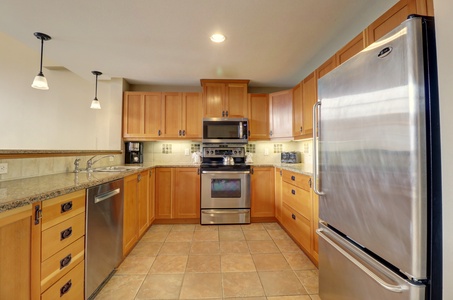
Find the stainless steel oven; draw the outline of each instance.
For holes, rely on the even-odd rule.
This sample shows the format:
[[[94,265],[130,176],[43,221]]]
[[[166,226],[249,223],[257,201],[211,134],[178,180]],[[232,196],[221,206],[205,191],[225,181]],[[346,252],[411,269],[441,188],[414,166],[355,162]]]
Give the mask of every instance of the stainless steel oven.
[[[250,167],[244,163],[245,152],[242,147],[229,147],[225,145],[221,145],[217,147],[211,147],[203,149],[204,154],[201,169],[201,224],[245,224],[250,223]],[[233,157],[234,164],[224,164],[224,161],[229,161],[223,159],[227,154]]]

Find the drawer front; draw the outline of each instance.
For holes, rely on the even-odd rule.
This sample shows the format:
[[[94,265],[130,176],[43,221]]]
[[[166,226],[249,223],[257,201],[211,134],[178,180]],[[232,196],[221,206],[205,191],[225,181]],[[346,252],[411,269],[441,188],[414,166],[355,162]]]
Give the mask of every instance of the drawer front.
[[[43,201],[42,216],[42,230],[45,230],[59,223],[77,215],[85,211],[85,190],[83,190],[54,198],[49,200]]]
[[[57,281],[59,279],[66,274],[82,261],[84,260],[84,237],[81,237],[76,241],[55,254],[48,259],[43,262],[41,266],[41,291],[44,291]]]
[[[51,256],[72,243],[81,237],[85,235],[85,212],[78,215],[54,226],[42,232],[42,257],[41,261],[43,262]]]
[[[68,273],[65,275],[48,289],[41,295],[41,300],[53,300],[57,299],[66,300],[79,300],[84,299],[84,261],[82,261]]]
[[[311,238],[310,234],[311,230],[310,221],[305,218],[290,207],[283,203],[282,212],[282,220],[285,227],[298,242],[304,247],[307,252],[310,252],[310,248]]]
[[[309,220],[311,220],[311,197],[310,192],[287,183],[288,182],[283,182],[282,187],[282,192],[283,202],[290,206],[294,209],[299,213]]]
[[[283,177],[283,181],[294,185],[307,191],[310,191],[310,177],[308,176],[293,172],[285,170],[283,170],[282,177]]]

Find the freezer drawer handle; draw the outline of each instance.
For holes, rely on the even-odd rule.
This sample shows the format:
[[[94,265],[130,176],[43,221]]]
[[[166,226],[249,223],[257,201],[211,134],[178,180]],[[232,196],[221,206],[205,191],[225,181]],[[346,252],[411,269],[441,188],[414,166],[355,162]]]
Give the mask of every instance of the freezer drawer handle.
[[[98,203],[103,201],[116,195],[120,193],[120,189],[118,187],[117,189],[110,191],[95,197],[94,203]]]
[[[384,288],[392,292],[396,293],[400,293],[407,289],[406,287],[397,285],[392,285],[387,283],[366,267],[345,251],[334,242],[325,235],[323,233],[324,230],[320,228],[316,230],[317,234],[344,256],[360,269],[380,285]]]
[[[319,162],[318,163],[317,142],[318,138],[320,138],[320,130],[318,130],[318,112],[320,105],[321,107],[321,102],[318,101],[313,107],[313,179],[314,183],[313,186],[313,190],[317,195],[321,196],[325,195],[322,191],[318,190],[318,173],[317,175],[318,170]]]

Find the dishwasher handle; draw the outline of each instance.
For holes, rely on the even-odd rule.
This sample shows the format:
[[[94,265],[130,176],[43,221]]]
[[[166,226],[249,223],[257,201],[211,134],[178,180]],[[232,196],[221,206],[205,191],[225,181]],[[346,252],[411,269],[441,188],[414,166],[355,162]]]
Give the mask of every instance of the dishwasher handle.
[[[95,197],[94,202],[95,204],[103,201],[116,195],[120,193],[120,188],[117,188],[117,189],[109,191],[105,193],[99,195]]]

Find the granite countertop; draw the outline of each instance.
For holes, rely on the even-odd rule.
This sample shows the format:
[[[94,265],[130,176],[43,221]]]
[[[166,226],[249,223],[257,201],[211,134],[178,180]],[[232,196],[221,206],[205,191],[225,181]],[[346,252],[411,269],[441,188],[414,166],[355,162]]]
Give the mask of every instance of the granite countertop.
[[[86,189],[99,184],[123,178],[129,175],[140,172],[144,170],[156,167],[199,167],[199,165],[190,163],[169,163],[167,164],[145,164],[140,168],[128,171],[119,172],[65,173],[27,178],[23,179],[0,182],[0,213],[36,202],[46,200],[79,190]],[[250,164],[253,166],[264,166],[277,167],[299,173],[311,176],[312,174],[311,169],[301,164]]]

